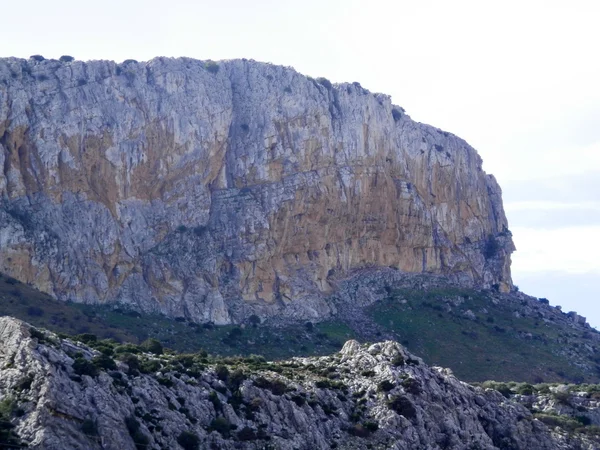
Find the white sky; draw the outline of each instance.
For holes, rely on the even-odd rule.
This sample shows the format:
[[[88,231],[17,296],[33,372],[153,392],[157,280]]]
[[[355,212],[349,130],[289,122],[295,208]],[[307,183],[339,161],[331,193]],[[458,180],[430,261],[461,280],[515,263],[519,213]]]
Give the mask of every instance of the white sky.
[[[600,2],[596,0],[504,0],[500,2],[481,0],[368,0],[302,0],[238,0],[206,1],[106,0],[99,2],[76,0],[1,0],[3,19],[0,29],[0,56],[27,57],[35,53],[54,58],[67,54],[80,59],[146,60],[156,56],[187,56],[202,59],[250,58],[290,66],[307,75],[324,76],[333,81],[358,81],[369,90],[388,94],[415,119],[450,131],[469,141],[483,157],[485,170],[497,177],[503,189],[509,222],[518,250],[513,256],[513,280],[523,291],[585,314],[592,325],[600,326]]]

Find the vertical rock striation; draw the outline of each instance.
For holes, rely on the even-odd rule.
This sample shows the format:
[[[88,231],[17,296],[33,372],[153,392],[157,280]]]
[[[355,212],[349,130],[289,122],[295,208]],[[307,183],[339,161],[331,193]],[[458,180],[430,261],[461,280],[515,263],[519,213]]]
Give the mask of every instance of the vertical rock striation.
[[[510,253],[514,250],[496,181],[482,170],[482,161],[474,149],[454,135],[412,120],[385,95],[370,93],[357,83],[332,85],[326,80],[313,80],[289,68],[243,60],[210,63],[189,59],[157,58],[144,63],[34,61],[10,58],[0,60],[0,270],[59,298],[92,303],[124,302],[140,309],[218,323],[229,323],[249,307],[268,315],[305,307],[319,316],[329,313],[324,297],[332,289],[331,278],[357,268],[390,266],[405,272],[443,274],[464,283],[507,290],[511,288]]]

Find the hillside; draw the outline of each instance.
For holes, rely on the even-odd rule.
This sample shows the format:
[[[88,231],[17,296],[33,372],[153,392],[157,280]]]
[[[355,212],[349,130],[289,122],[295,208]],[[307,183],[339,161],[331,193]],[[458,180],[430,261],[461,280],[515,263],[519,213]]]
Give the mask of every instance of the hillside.
[[[182,355],[164,354],[160,346],[140,347],[86,339],[93,348],[71,339],[63,339],[10,318],[0,318],[0,441],[10,446],[49,450],[94,449],[132,449],[159,448],[197,450],[201,448],[224,449],[254,449],[258,448],[297,449],[439,448],[448,449],[594,449],[600,441],[597,403],[590,399],[600,388],[589,386],[581,395],[570,391],[569,386],[519,386],[520,396],[459,382],[447,369],[431,368],[392,340],[365,346],[349,340],[339,352],[325,357],[297,358],[272,364],[258,357],[217,359],[202,353]],[[527,399],[532,412],[517,401]]]
[[[470,289],[449,285],[445,280],[422,276],[405,278],[391,270],[383,280],[379,271],[357,275],[340,284],[337,294],[328,300],[336,309],[336,314],[326,321],[296,323],[268,321],[260,322],[256,316],[239,325],[216,326],[209,324],[202,325],[110,307],[61,302],[5,276],[0,278],[0,315],[10,315],[62,334],[93,334],[102,339],[139,343],[149,338],[158,339],[167,347],[186,352],[195,352],[202,348],[209,349],[212,354],[226,356],[259,354],[271,359],[283,359],[295,356],[325,355],[339,350],[347,339],[357,339],[362,342],[390,339],[400,342],[411,351],[423,357],[426,363],[451,368],[462,380],[475,381],[488,380],[530,382],[582,382],[595,383],[600,381],[600,361],[597,356],[600,345],[600,334],[586,323],[584,318],[573,313],[565,313],[547,303],[520,293],[504,294],[491,291]]]

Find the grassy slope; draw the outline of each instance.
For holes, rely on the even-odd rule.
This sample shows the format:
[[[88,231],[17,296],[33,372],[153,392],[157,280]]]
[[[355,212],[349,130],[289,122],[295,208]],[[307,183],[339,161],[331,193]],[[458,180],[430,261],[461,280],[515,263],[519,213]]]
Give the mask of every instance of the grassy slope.
[[[504,380],[520,380],[536,382],[598,380],[598,375],[590,377],[581,369],[569,362],[563,353],[570,330],[532,317],[516,317],[512,305],[501,302],[495,304],[483,293],[467,289],[445,288],[422,291],[395,290],[386,301],[375,304],[368,308],[368,312],[375,322],[389,331],[412,352],[424,358],[427,363],[451,368],[458,377],[465,380],[478,381],[489,379]],[[457,298],[461,304],[449,311],[442,299]],[[463,314],[469,309],[477,318],[468,318]],[[576,346],[586,340],[580,335]]]
[[[0,276],[0,315],[9,315],[23,320],[35,326],[70,335],[89,333],[97,335],[101,339],[112,338],[120,342],[124,341],[138,343],[148,338],[156,338],[166,346],[179,351],[196,351],[204,349],[213,354],[224,355],[239,355],[260,354],[272,359],[280,359],[296,355],[325,355],[339,350],[345,341],[353,337],[351,330],[342,323],[331,321],[317,324],[310,330],[304,325],[291,326],[286,328],[274,329],[261,325],[254,327],[245,325],[243,329],[237,326],[205,326],[172,320],[158,315],[146,315],[105,307],[60,302],[28,286],[6,276]]]
[[[463,380],[478,381],[489,379],[536,382],[569,381],[599,382],[597,374],[586,373],[561,355],[569,329],[529,317],[516,317],[511,306],[501,302],[495,304],[483,293],[465,289],[445,288],[425,291],[397,290],[391,292],[387,300],[372,305],[364,311],[366,323],[382,331],[382,336],[393,337],[430,364],[452,368],[456,375]],[[332,320],[316,324],[312,328],[302,324],[280,328],[271,328],[263,324],[256,326],[228,326],[218,327],[179,322],[155,315],[141,316],[135,313],[103,307],[59,302],[25,285],[3,276],[0,280],[0,315],[11,315],[39,327],[69,334],[91,333],[101,337],[136,343],[150,337],[158,339],[167,347],[186,352],[204,349],[213,355],[239,355],[260,354],[271,360],[303,355],[324,355],[338,350],[347,339],[354,338],[365,341],[363,332],[338,320]],[[448,311],[443,299],[458,299],[461,304]],[[472,310],[477,316],[475,321],[464,316],[466,310]],[[579,343],[586,342],[582,337],[571,337]],[[531,333],[532,337],[524,338],[522,333]],[[487,314],[481,312],[485,307]]]

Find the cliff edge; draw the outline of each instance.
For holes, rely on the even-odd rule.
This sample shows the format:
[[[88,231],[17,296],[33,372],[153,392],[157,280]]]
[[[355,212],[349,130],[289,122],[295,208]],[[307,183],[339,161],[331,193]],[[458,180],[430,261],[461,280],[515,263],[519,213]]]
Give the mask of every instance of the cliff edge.
[[[230,305],[234,303],[260,307],[263,314],[280,313],[292,304],[294,312],[305,307],[325,316],[329,310],[323,296],[333,289],[332,279],[364,267],[392,267],[404,272],[442,274],[461,283],[508,291],[511,287],[510,254],[514,249],[501,201],[501,191],[494,178],[483,171],[481,158],[464,140],[436,128],[413,121],[385,95],[371,93],[356,83],[331,84],[325,79],[313,80],[290,68],[244,60],[206,62],[190,59],[157,58],[147,62],[73,61],[0,59],[0,270],[60,299],[94,303],[123,302],[145,311],[222,324],[238,320]]]

